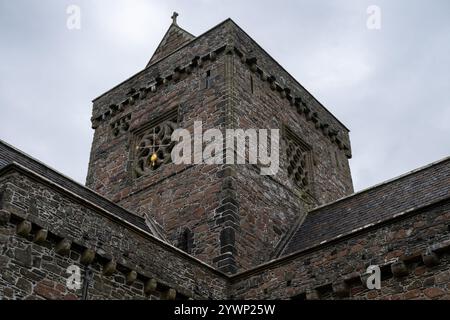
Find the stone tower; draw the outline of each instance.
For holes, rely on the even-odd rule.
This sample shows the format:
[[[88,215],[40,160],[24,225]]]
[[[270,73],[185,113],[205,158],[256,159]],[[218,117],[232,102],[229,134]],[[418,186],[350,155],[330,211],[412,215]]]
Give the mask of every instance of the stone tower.
[[[152,227],[162,230],[161,235],[170,243],[225,272],[232,273],[252,267],[276,257],[279,250],[310,209],[350,194],[353,190],[348,160],[352,156],[347,128],[338,120],[233,21],[228,19],[201,35],[196,37],[179,27],[174,14],[172,23],[147,65],[144,69],[94,100],[93,105],[92,126],[95,130],[86,185],[92,189],[147,220]],[[173,145],[170,138],[174,128],[184,128],[193,132],[194,121],[202,121],[203,129],[252,128],[280,129],[280,168],[276,176],[260,175],[258,165],[237,165],[171,164],[170,152]]]

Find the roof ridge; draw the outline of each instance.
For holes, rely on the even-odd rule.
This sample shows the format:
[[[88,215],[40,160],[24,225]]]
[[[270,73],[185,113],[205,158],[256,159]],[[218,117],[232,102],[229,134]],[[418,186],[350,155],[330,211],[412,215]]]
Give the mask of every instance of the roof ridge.
[[[167,55],[156,60],[146,65],[146,67],[142,70],[140,72],[145,70],[151,66],[152,66],[167,58],[168,57],[177,52],[183,48],[199,39],[200,39],[207,34],[212,31],[229,21],[233,22],[235,25],[235,23],[231,18],[227,18],[221,22],[199,35],[195,37],[191,40],[187,42],[172,52]]]
[[[296,229],[295,233],[283,250],[284,254],[295,251],[310,244],[326,242],[335,237],[376,224],[383,221],[398,217],[405,213],[415,211],[421,208],[450,197],[450,187],[448,183],[450,176],[450,157],[446,157],[379,184],[351,195],[342,198],[309,211],[304,222]]]
[[[177,31],[181,32],[186,35],[186,41],[170,52],[167,53],[161,57],[155,60],[155,61],[159,60],[172,53],[172,51],[175,51],[180,47],[190,42],[196,38],[195,36],[181,27],[177,24],[176,23],[172,23],[169,27],[166,32],[157,46],[150,59],[146,66],[146,67],[150,65],[151,64],[153,59],[159,52],[164,46],[164,42],[168,40],[170,37],[170,33],[173,29],[177,29]],[[188,38],[192,38],[193,39],[188,39]]]
[[[0,145],[3,145],[11,149],[16,152],[21,154],[26,157],[46,167],[52,171],[75,183],[88,189],[96,193],[96,192],[88,188],[84,185],[70,177],[60,172],[54,168],[48,165],[42,161],[33,156],[18,148],[1,139],[0,140]],[[97,193],[97,194],[101,196],[101,195]]]
[[[328,203],[316,207],[308,212],[308,214],[313,213],[319,210],[324,208],[346,200],[352,198],[370,191],[400,180],[425,170],[443,163],[450,160],[450,156],[448,156],[432,162],[407,172],[394,177],[363,189],[359,191],[346,196],[340,198]]]
[[[126,79],[109,89],[93,99],[92,102],[94,102],[125,83],[130,80],[144,72],[150,67],[156,64],[169,57],[183,48],[196,41],[204,36],[208,33],[214,30],[229,21],[235,22],[230,18],[227,18],[221,22],[204,32],[193,39],[187,42],[169,54],[159,59],[154,61],[150,64],[147,64],[144,68],[133,74]]]
[[[415,208],[410,209],[403,211],[395,216],[378,221],[350,231],[344,234],[341,234],[328,240],[317,243],[311,245],[289,253],[285,255],[281,255],[275,258],[245,270],[239,272],[230,276],[229,277],[232,282],[244,276],[258,272],[261,270],[267,269],[294,259],[300,255],[319,250],[324,246],[328,246],[336,242],[344,241],[345,239],[353,237],[353,235],[365,232],[393,222],[399,219],[403,219],[407,218],[411,215],[419,213],[428,208],[450,201],[450,197],[445,197],[447,198],[440,199],[428,204]]]
[[[333,118],[350,133],[350,129],[340,120],[326,107],[304,86],[285,68],[283,66],[280,62],[276,59],[262,46],[251,36],[239,25],[231,19],[229,19],[232,23],[250,39],[261,49],[263,53],[267,55],[277,66],[291,78],[292,78],[293,82],[303,89],[308,94],[312,97],[312,99],[316,101],[321,108]]]
[[[39,179],[41,181],[54,185],[62,190],[66,193],[68,193],[75,197],[80,198],[87,203],[92,206],[96,207],[98,209],[107,213],[112,217],[119,220],[127,226],[142,234],[156,242],[162,246],[164,246],[177,253],[203,266],[225,278],[227,281],[231,277],[217,268],[182,250],[171,243],[149,232],[150,230],[146,230],[128,221],[122,219],[113,213],[106,209],[101,207],[87,199],[85,199],[57,183],[57,182],[52,181],[46,177],[30,168],[29,168],[17,162],[13,162],[0,169],[0,173],[4,170],[20,170]],[[3,142],[0,138],[0,144]]]
[[[129,210],[110,200],[97,192],[62,173],[25,152],[17,148],[12,145],[1,139],[0,140],[0,146],[2,145],[23,156],[31,160],[47,169],[57,175],[76,185],[86,191],[106,202],[109,205],[114,207],[123,212],[133,216],[133,218],[137,218],[142,220],[147,226],[151,231],[156,231],[154,236],[161,236],[163,241],[166,241],[165,237],[160,231],[162,230],[152,230],[148,225],[147,219],[146,219],[135,214]],[[12,163],[15,163],[20,166],[25,168],[30,171],[35,172],[35,170],[28,168],[23,164],[14,160]],[[46,178],[54,183],[59,185],[60,184],[48,178]],[[96,205],[102,207],[101,204],[96,203]],[[109,211],[107,208],[101,208],[104,210]],[[154,225],[152,225],[153,228],[158,228]],[[71,192],[76,193],[73,189]],[[59,187],[67,188],[63,186]],[[89,201],[88,199],[85,200]]]

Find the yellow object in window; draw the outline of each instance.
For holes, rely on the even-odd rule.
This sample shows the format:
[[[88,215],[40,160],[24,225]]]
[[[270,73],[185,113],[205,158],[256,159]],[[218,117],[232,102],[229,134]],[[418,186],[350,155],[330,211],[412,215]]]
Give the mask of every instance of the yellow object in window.
[[[158,157],[156,153],[153,153],[150,158],[151,165],[154,166],[155,166],[158,159]]]

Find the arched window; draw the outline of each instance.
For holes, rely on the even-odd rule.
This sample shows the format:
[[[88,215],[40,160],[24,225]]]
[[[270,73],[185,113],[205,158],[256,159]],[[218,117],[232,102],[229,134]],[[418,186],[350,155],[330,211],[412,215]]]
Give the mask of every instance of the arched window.
[[[192,231],[188,228],[185,228],[181,234],[180,234],[178,242],[178,248],[186,252],[187,253],[191,253],[193,244],[193,235]]]

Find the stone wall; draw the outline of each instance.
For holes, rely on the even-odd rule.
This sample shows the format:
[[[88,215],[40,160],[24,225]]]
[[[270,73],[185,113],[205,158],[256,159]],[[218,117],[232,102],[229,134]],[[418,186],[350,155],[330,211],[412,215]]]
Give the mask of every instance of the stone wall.
[[[178,109],[177,126],[193,131],[194,121],[202,121],[204,130],[211,128],[224,129],[227,96],[226,61],[226,56],[223,52],[227,41],[228,27],[225,23],[219,28],[213,28],[206,36],[197,39],[180,50],[144,70],[122,84],[103,95],[94,101],[93,112],[93,121],[95,132],[92,147],[87,185],[106,197],[137,214],[154,220],[162,226],[166,233],[166,238],[172,243],[184,248],[183,241],[186,234],[190,234],[188,253],[228,271],[223,261],[220,235],[224,227],[220,220],[224,196],[223,191],[223,175],[224,167],[207,165],[161,165],[158,169],[139,177],[134,176],[133,169],[135,160],[133,156],[134,148],[133,139],[135,132],[158,117],[175,108]],[[116,135],[111,133],[111,125],[125,116],[129,115],[127,130]]]
[[[232,278],[232,290],[234,298],[239,299],[446,299],[450,299],[450,201],[447,199],[438,203],[380,224],[375,225],[342,238],[283,257],[275,261],[237,275]],[[379,265],[381,269],[381,290],[370,290],[365,286],[366,268],[370,265]]]
[[[237,70],[236,78],[237,98],[238,103],[237,110],[239,119],[238,126],[264,128],[278,128],[282,130],[284,126],[288,127],[301,139],[312,148],[314,166],[312,194],[320,206],[352,193],[353,188],[348,159],[351,155],[348,129],[328,111],[253,40],[243,30],[236,26],[233,30],[233,39],[240,51],[239,55],[241,63]],[[294,190],[295,186],[289,180],[286,173],[286,146],[282,140],[280,161],[282,169],[277,179],[289,189]],[[254,90],[249,89],[252,81]],[[333,131],[337,136],[330,135]]]
[[[339,130],[343,142],[348,143],[348,130],[329,114],[300,86],[274,61],[236,26],[233,30],[233,41],[238,49],[230,59],[233,72],[233,82],[230,99],[231,111],[229,118],[230,127],[245,129],[255,128],[270,129],[279,129],[281,133],[280,150],[280,169],[275,176],[261,176],[257,167],[240,165],[236,166],[237,175],[235,179],[239,222],[238,227],[232,231],[236,234],[235,249],[239,270],[244,270],[269,260],[277,254],[276,249],[294,224],[303,218],[306,212],[317,205],[322,205],[352,193],[353,189],[348,159],[348,150],[339,147],[311,118],[299,113],[295,104],[279,86],[293,88],[290,92],[298,98],[308,102],[322,117],[322,121],[326,121]],[[311,169],[309,173],[309,192],[303,192],[288,175],[288,150],[285,138],[287,127],[311,149]],[[280,84],[275,85],[266,79],[275,74]]]
[[[229,19],[141,72],[94,100],[93,113],[94,140],[92,147],[87,185],[106,197],[139,215],[153,219],[163,227],[170,242],[181,247],[186,234],[190,235],[189,253],[228,272],[250,268],[270,259],[294,222],[300,219],[310,207],[344,196],[353,191],[348,162],[350,147],[347,129],[324,108]],[[287,176],[286,143],[281,143],[281,170],[276,177],[262,177],[255,173],[255,167],[238,166],[234,168],[201,165],[187,166],[164,165],[150,173],[137,177],[133,173],[136,131],[177,107],[177,126],[193,130],[193,121],[203,121],[203,130],[210,128],[261,128],[280,129],[283,133],[287,126],[311,148],[310,192],[306,195],[300,192]]]
[[[353,232],[349,234],[289,255],[232,276],[227,276],[177,249],[159,240],[142,230],[22,167],[10,164],[8,169],[3,169],[0,179],[0,294],[2,299],[80,299],[82,290],[69,290],[66,285],[68,265],[77,265],[83,271],[88,264],[94,273],[87,292],[90,299],[227,299],[450,299],[450,202],[448,198]],[[365,286],[365,270],[370,265],[380,265],[382,273],[381,290],[368,290]]]
[[[80,266],[82,273],[88,264],[94,274],[89,286],[88,299],[164,299],[209,298],[220,299],[226,296],[227,278],[217,271],[177,249],[155,238],[146,232],[75,196],[68,191],[60,188],[40,177],[20,169],[12,169],[0,177],[1,194],[2,198],[0,212],[0,296],[7,299],[80,299],[82,290],[67,290],[66,279],[70,276],[65,270],[71,265]]]
[[[423,193],[436,192],[440,201],[430,204],[410,191],[421,186],[399,184],[415,201],[398,192],[389,205],[399,209],[403,200],[408,199],[408,212],[395,213],[383,220],[371,211],[370,205],[386,201],[385,193],[393,190],[394,182],[374,191],[379,197],[365,198],[372,193],[364,193],[349,209],[345,226],[352,230],[344,236],[334,224],[339,223],[332,213],[322,219],[313,208],[353,193],[348,159],[352,156],[347,128],[339,121],[231,20],[227,20],[163,58],[94,100],[92,125],[95,130],[86,185],[122,207],[116,205],[22,154],[10,150],[2,155],[8,165],[0,172],[0,297],[8,299],[80,299],[82,290],[71,290],[66,287],[67,269],[71,264],[94,273],[87,292],[90,299],[222,299],[229,298],[252,299],[417,299],[449,299],[450,206],[445,173],[437,180],[433,171],[423,173]],[[275,176],[260,176],[259,165],[174,165],[169,162],[170,147],[167,138],[177,126],[194,132],[194,121],[202,120],[204,128],[281,129],[280,170]],[[325,236],[325,240],[277,259],[294,231],[308,237]],[[366,267],[375,264],[382,268],[382,290],[370,291],[363,286]],[[148,145],[157,137],[159,145],[154,161]],[[298,227],[308,213],[306,224],[313,232],[303,233]],[[295,155],[302,157],[293,170],[291,161]],[[169,244],[154,237],[167,238]]]

